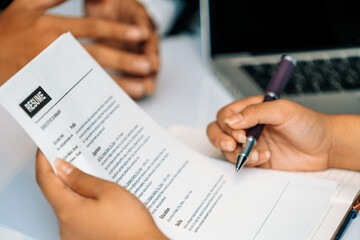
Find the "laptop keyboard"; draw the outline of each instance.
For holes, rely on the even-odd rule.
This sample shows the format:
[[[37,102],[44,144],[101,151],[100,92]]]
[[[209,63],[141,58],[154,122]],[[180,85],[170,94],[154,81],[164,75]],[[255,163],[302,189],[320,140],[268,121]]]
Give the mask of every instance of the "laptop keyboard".
[[[285,89],[284,92],[288,94],[316,93],[334,91],[342,91],[352,89],[360,89],[360,57],[354,56],[355,57],[324,59],[320,59],[309,61],[299,61],[293,72]],[[250,76],[254,78],[261,88],[265,91],[269,82],[271,79],[276,69],[277,64],[263,64],[259,65],[242,65],[240,68],[246,71]]]

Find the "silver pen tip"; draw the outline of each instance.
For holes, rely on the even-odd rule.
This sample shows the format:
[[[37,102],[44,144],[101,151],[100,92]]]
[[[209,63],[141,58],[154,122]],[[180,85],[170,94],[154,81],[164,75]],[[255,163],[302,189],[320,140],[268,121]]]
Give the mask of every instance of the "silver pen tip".
[[[241,152],[238,156],[237,158],[236,169],[237,172],[242,169],[248,160],[248,156],[249,156],[251,151],[253,147],[256,143],[256,139],[254,137],[250,136],[249,138],[248,136],[247,142],[243,148]]]
[[[246,162],[247,162],[248,158],[244,153],[242,153],[238,155],[236,166],[236,172],[237,172],[242,169]]]

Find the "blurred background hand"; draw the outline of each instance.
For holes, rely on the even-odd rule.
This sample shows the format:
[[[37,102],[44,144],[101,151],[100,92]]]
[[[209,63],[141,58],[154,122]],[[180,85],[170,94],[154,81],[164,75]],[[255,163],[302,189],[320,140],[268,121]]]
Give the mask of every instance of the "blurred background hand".
[[[116,82],[132,97],[137,99],[147,95],[153,91],[154,85],[154,78],[159,66],[158,56],[142,54],[145,52],[157,52],[157,44],[148,44],[154,36],[145,24],[134,24],[135,21],[124,21],[120,22],[116,20],[101,19],[96,17],[86,17],[82,18],[68,17],[46,14],[46,10],[65,1],[63,0],[41,0],[37,1],[25,0],[16,0],[0,14],[0,84],[2,84],[23,67],[38,54],[63,33],[70,31],[75,37],[90,39],[93,43],[84,44],[84,46],[104,68],[111,69],[116,73],[113,77]],[[134,48],[130,53],[103,42],[114,42],[119,45],[130,46],[143,46],[143,52]],[[130,18],[129,16],[136,13],[132,11],[127,12],[125,5],[122,12],[127,14],[125,18]],[[135,20],[138,16],[133,16]]]
[[[256,96],[240,100],[226,106],[218,112],[217,120],[209,125],[207,130],[209,139],[214,146],[220,149],[228,160],[235,163],[237,158],[237,154],[241,151],[242,146],[246,141],[245,130],[258,124],[266,124],[257,144],[250,155],[247,166],[259,167],[293,171],[309,171],[322,170],[329,167],[329,157],[332,144],[331,128],[328,120],[327,115],[313,111],[298,104],[284,99],[263,103],[263,96]]]
[[[124,58],[132,58],[135,56],[144,60],[144,62],[138,64],[143,68],[143,72],[135,71],[128,71],[111,65],[107,67],[115,71],[113,77],[117,82],[121,83],[124,88],[131,88],[134,82],[142,83],[143,87],[143,94],[142,96],[151,94],[154,90],[156,77],[159,66],[158,35],[154,26],[146,10],[138,1],[134,0],[86,0],[85,9],[88,16],[115,21],[124,24],[128,24],[139,28],[145,36],[142,37],[143,41],[134,42],[129,42],[119,41],[115,39],[107,39],[98,41],[99,44],[102,44],[102,48],[94,48],[93,46],[86,48],[96,59],[98,55],[103,55],[104,58],[112,59],[111,53],[106,51],[107,46],[118,51],[117,52],[122,54]]]

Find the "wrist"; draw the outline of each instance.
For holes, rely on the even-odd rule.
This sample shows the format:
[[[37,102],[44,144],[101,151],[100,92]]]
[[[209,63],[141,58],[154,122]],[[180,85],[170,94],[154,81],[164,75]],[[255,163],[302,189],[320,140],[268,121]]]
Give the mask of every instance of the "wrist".
[[[141,224],[140,224],[142,227],[141,231],[138,231],[138,234],[136,238],[135,236],[135,239],[150,240],[168,240],[168,239],[160,230],[155,223],[151,217],[151,223],[149,222],[141,222]]]
[[[357,139],[360,133],[360,117],[355,115],[327,115],[327,129],[329,132],[329,136],[331,140],[331,145],[329,153],[328,166],[330,168],[340,168],[345,169],[360,170],[360,162],[358,158],[360,155],[360,148]]]
[[[339,147],[338,138],[336,137],[338,133],[337,134],[338,131],[336,121],[337,123],[337,118],[333,116],[329,115],[326,115],[326,127],[330,141],[331,144],[330,145],[328,161],[328,168],[339,168],[338,163],[339,165],[338,161],[339,157],[337,156]]]
[[[157,227],[156,230],[149,232],[140,238],[138,239],[147,240],[168,240],[168,239]]]

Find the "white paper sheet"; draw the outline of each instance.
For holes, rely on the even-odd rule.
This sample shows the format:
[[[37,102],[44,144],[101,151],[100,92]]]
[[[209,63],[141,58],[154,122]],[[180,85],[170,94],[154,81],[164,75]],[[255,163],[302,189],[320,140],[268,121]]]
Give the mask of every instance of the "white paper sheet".
[[[65,34],[0,88],[0,102],[26,130],[50,161],[57,157],[62,157],[88,173],[116,182],[127,189],[140,199],[148,208],[161,230],[172,239],[290,239],[304,239],[309,235],[328,202],[337,184],[335,182],[304,177],[292,174],[254,169],[246,169],[239,174],[235,173],[232,165],[203,156],[189,149],[171,137],[147,116],[111,79],[70,34]]]
[[[329,170],[314,172],[301,172],[295,173],[302,175],[331,180],[339,182],[339,184],[334,192],[330,201],[323,214],[317,223],[309,237],[309,239],[316,240],[331,239],[341,223],[341,222],[360,190],[360,172],[340,169],[327,169]],[[198,152],[210,157],[225,160],[220,151],[211,145],[206,135],[205,130],[190,127],[180,126],[173,126],[168,130],[171,134],[182,142]]]

